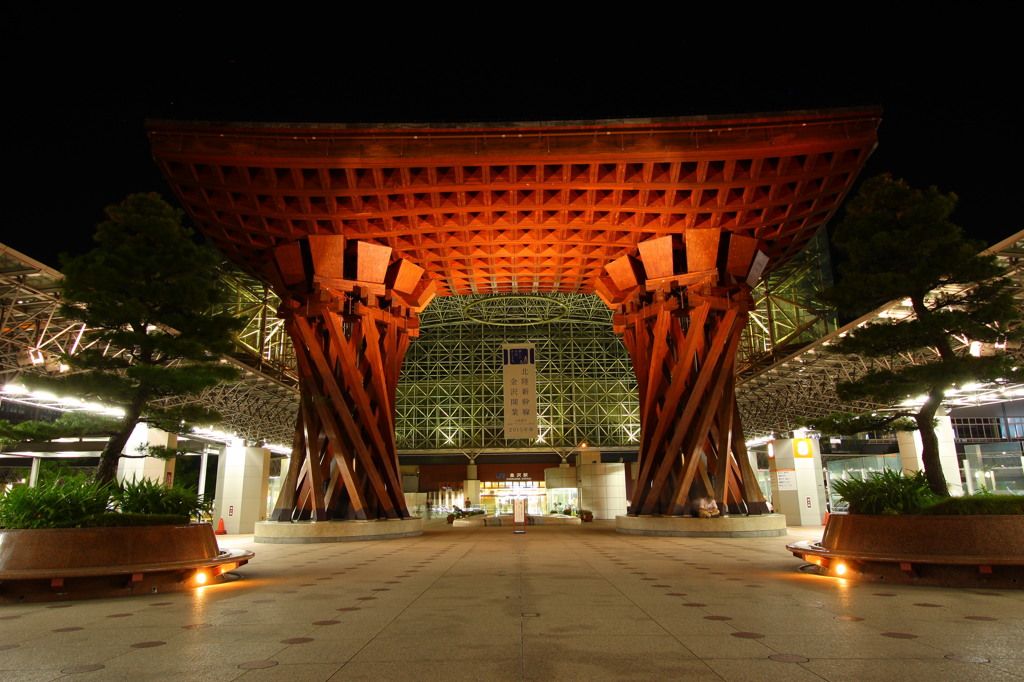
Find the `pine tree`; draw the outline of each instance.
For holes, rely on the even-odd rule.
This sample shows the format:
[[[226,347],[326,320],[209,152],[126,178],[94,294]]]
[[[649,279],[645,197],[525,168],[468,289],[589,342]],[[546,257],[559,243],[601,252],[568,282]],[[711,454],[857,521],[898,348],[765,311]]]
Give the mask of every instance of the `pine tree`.
[[[921,435],[924,468],[930,488],[939,495],[949,495],[940,464],[934,419],[948,389],[968,383],[1004,380],[1014,372],[1006,356],[973,357],[963,340],[992,343],[1017,336],[1015,323],[1020,316],[1002,269],[995,257],[978,255],[984,244],[965,238],[961,229],[949,219],[958,201],[954,194],[941,194],[934,186],[924,190],[913,189],[903,181],[884,175],[866,181],[857,196],[847,205],[845,217],[834,233],[834,243],[849,258],[840,268],[841,282],[821,295],[821,300],[854,317],[894,300],[908,300],[915,316],[900,321],[883,320],[855,329],[829,348],[835,352],[853,354],[875,361],[874,368],[856,381],[839,383],[836,392],[845,401],[863,400],[891,406],[925,395],[925,402],[917,409],[892,410],[884,419],[864,419],[876,428],[886,421],[912,418]],[[816,420],[817,428],[838,431],[851,428],[850,415],[834,415],[832,419]],[[899,355],[931,349],[933,360],[919,364],[900,364]]]
[[[168,205],[157,193],[129,195],[121,204],[106,208],[108,219],[99,225],[94,236],[96,249],[75,257],[62,256],[62,316],[85,323],[97,343],[65,358],[73,373],[46,381],[49,387],[121,407],[125,413],[101,455],[95,478],[102,483],[113,480],[124,448],[137,422],[145,421],[170,431],[179,431],[183,422],[202,423],[220,419],[217,413],[197,405],[169,410],[155,407],[153,401],[170,396],[195,395],[212,385],[237,377],[237,370],[218,359],[232,349],[232,333],[242,326],[231,314],[213,312],[221,297],[216,275],[217,255],[192,241],[190,230],[182,225],[182,212]]]

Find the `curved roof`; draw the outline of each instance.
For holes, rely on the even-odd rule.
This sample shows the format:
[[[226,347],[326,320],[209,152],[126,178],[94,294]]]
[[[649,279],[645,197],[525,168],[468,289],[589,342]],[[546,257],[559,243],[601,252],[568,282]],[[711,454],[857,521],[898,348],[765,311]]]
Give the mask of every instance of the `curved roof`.
[[[270,256],[270,248],[310,234],[339,234],[392,247],[395,255],[424,267],[437,283],[439,295],[542,292],[589,293],[609,260],[637,253],[640,241],[693,228],[715,227],[759,239],[774,268],[800,249],[835,212],[876,143],[880,112],[877,107],[738,116],[534,123],[363,125],[151,122],[147,125],[154,157],[187,210],[220,249],[242,266],[259,273]]]

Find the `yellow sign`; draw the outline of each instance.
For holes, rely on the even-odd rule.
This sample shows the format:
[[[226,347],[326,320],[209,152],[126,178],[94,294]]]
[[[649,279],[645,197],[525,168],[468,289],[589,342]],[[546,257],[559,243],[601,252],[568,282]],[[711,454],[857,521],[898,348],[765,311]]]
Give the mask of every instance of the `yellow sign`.
[[[798,458],[813,458],[813,448],[811,440],[805,438],[803,439],[793,439],[794,456]]]

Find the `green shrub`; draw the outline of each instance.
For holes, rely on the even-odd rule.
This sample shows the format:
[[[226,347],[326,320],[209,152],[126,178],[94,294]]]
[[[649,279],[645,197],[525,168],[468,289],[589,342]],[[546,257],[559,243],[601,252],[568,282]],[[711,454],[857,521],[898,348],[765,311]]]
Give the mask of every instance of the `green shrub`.
[[[212,505],[204,501],[195,491],[185,487],[166,488],[162,484],[146,479],[124,483],[120,487],[99,485],[86,474],[75,474],[66,469],[59,468],[43,474],[37,487],[16,486],[0,498],[0,528],[23,529],[156,525],[186,523],[209,512]]]
[[[1024,497],[1013,495],[998,495],[990,493],[983,493],[967,496],[946,498],[929,505],[921,510],[920,514],[937,515],[1024,515]]]
[[[939,499],[930,491],[924,472],[917,472],[909,476],[888,469],[881,472],[873,472],[866,480],[848,479],[839,479],[832,482],[833,490],[849,503],[849,513],[873,515],[882,514],[913,514]]]
[[[114,491],[114,501],[121,512],[125,514],[167,514],[199,519],[211,509],[211,504],[203,500],[195,490],[184,487],[176,487],[168,488],[160,483],[145,478],[140,480],[127,481]]]
[[[146,514],[111,512],[106,512],[84,518],[81,523],[81,527],[85,528],[104,527],[129,527],[167,525],[182,525],[190,523],[189,516],[169,514]]]
[[[13,488],[0,498],[0,527],[14,529],[65,528],[78,527],[84,518],[107,511],[110,503],[110,488],[96,483],[84,474],[45,477],[37,487],[19,486]]]

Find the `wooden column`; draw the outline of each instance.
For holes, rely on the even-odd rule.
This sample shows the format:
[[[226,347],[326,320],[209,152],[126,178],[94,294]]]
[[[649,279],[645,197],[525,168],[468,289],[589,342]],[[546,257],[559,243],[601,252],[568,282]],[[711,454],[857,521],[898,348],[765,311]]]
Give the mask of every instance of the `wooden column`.
[[[690,515],[698,498],[713,497],[721,509],[734,513],[762,514],[768,511],[747,456],[734,391],[734,358],[752,303],[749,280],[755,283],[761,268],[757,239],[713,229],[690,229],[684,236],[666,236],[639,244],[639,259],[628,255],[609,263],[597,287],[599,294],[616,313],[612,321],[631,355],[639,387],[641,434],[637,480],[628,511],[630,515]]]
[[[418,334],[417,315],[434,296],[435,286],[420,267],[406,260],[391,261],[392,248],[333,236],[311,236],[273,249],[273,261],[261,271],[283,299],[279,313],[294,344],[300,381],[300,406],[289,469],[272,517],[275,521],[347,519],[408,518],[395,444],[395,392],[401,364],[410,339]]]

